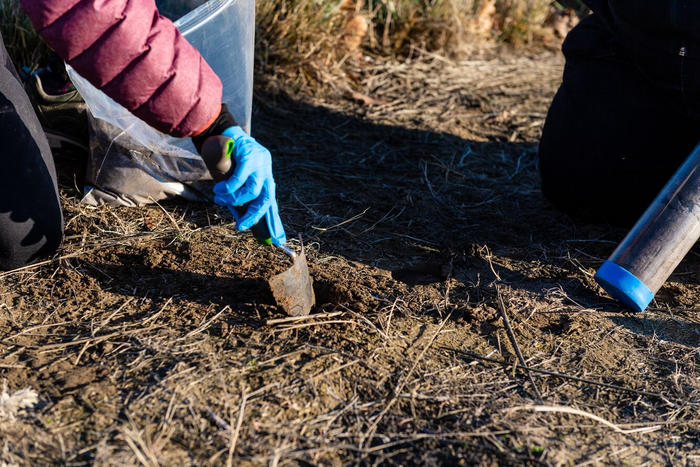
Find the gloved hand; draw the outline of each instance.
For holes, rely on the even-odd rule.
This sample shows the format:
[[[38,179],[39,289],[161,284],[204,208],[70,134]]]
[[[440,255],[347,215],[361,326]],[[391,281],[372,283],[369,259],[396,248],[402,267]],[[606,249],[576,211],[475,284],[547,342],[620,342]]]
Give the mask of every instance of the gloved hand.
[[[286,235],[280,218],[276,198],[276,187],[272,174],[272,160],[270,152],[242,130],[237,124],[224,103],[219,116],[205,131],[192,138],[195,147],[201,153],[202,144],[209,136],[222,135],[232,138],[235,144],[232,156],[235,169],[229,180],[217,183],[214,187],[214,201],[218,204],[228,207],[236,220],[236,227],[240,230],[247,230],[264,218],[267,224],[272,243],[276,245],[286,244]],[[234,207],[249,203],[247,211],[241,216]]]
[[[236,167],[234,173],[228,180],[217,183],[214,187],[214,201],[218,204],[229,207],[237,222],[237,230],[247,230],[264,218],[267,224],[273,245],[283,245],[287,240],[279,214],[276,196],[276,187],[272,173],[272,160],[270,152],[253,138],[249,136],[238,126],[231,126],[221,134],[232,138],[235,144],[232,156]],[[243,205],[250,202],[247,211],[244,215],[240,215],[233,207]]]

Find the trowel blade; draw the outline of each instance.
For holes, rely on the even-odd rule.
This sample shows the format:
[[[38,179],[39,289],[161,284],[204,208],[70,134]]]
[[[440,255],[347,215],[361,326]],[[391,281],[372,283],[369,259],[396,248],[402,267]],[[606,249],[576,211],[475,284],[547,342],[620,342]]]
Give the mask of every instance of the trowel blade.
[[[305,254],[303,251],[294,258],[292,267],[285,271],[272,277],[269,282],[273,295],[278,305],[290,316],[305,316],[309,314],[315,303],[315,296],[312,285],[312,280],[310,276]]]

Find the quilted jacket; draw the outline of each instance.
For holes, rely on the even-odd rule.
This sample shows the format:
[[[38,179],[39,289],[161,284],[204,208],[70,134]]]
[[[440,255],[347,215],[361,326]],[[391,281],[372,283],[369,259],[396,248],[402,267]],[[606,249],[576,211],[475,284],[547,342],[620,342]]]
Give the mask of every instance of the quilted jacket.
[[[94,85],[154,128],[177,137],[191,136],[205,129],[219,114],[222,97],[222,83],[195,48],[191,46],[170,21],[159,14],[154,0],[19,0],[37,30],[51,47],[69,64]]]

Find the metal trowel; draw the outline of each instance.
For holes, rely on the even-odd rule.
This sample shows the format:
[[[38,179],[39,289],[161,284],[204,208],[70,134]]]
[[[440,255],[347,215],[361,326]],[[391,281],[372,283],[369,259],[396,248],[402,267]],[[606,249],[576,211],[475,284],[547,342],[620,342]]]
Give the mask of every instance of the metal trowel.
[[[291,316],[303,316],[308,315],[315,303],[315,297],[304,251],[303,246],[299,255],[286,245],[277,246],[272,244],[268,227],[264,217],[250,229],[257,241],[263,245],[270,245],[277,248],[292,260],[292,266],[283,272],[272,277],[269,281],[270,288],[278,306]],[[228,179],[234,172],[235,166],[231,157],[235,144],[233,139],[223,136],[213,136],[206,139],[201,148],[202,157],[214,180],[218,182]],[[234,207],[239,214],[245,214],[248,204]]]

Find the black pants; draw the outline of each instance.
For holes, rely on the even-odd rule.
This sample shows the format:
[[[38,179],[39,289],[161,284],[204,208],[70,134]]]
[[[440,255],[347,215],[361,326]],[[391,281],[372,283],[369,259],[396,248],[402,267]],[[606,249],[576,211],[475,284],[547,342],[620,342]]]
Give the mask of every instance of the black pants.
[[[55,252],[63,237],[63,221],[58,194],[55,169],[49,145],[5,48],[0,38],[0,271],[18,268]]]
[[[690,107],[683,93],[693,91],[681,85],[681,75],[690,76],[700,67],[676,53],[661,57],[655,71],[661,82],[643,71],[655,58],[653,50],[645,56],[642,50],[631,51],[622,45],[597,13],[582,21],[569,35],[563,46],[566,61],[563,82],[554,99],[546,120],[539,150],[543,193],[553,202],[571,213],[628,226],[634,223],[700,140],[700,121],[690,116],[698,110]],[[632,58],[645,57],[644,65]],[[676,72],[678,88],[666,84],[676,82]]]

